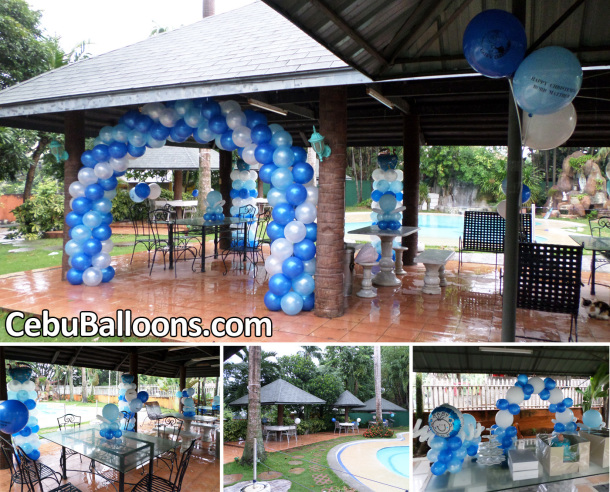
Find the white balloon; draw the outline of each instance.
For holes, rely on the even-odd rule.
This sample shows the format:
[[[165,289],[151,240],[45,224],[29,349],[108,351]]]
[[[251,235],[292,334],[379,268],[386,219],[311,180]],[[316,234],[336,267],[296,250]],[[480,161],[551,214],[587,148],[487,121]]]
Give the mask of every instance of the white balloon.
[[[244,147],[244,149],[242,152],[242,159],[248,164],[252,166],[257,165],[258,163],[255,156],[255,151],[258,145],[250,143]]]
[[[100,269],[93,267],[88,267],[84,272],[82,277],[84,285],[91,286],[95,286],[101,283],[103,275]]]
[[[512,414],[507,410],[498,411],[495,417],[495,422],[499,427],[506,428],[512,425],[514,418]]]
[[[119,159],[111,158],[109,162],[111,166],[114,171],[121,172],[126,171],[129,165],[129,159],[125,156]]]
[[[159,120],[161,124],[169,128],[173,127],[180,118],[180,116],[175,109],[171,108],[166,108],[162,110],[159,116]]]
[[[396,174],[396,180],[401,181],[403,181],[404,174],[402,170],[397,169],[395,170]]]
[[[372,178],[374,181],[378,181],[383,179],[384,175],[384,171],[380,168],[376,168],[372,173]]]
[[[317,205],[318,201],[318,188],[314,186],[307,186],[306,189],[307,193],[307,197],[306,201],[311,203],[315,205]]]
[[[218,104],[220,104],[221,111],[224,116],[226,116],[232,111],[236,110],[241,111],[241,108],[238,102],[233,100],[229,100],[227,101],[222,101]]]
[[[110,178],[113,174],[113,169],[109,162],[97,163],[94,169],[94,172],[97,178],[104,180]]]
[[[73,198],[85,196],[85,186],[79,181],[75,181],[70,184],[69,189],[69,193]]]
[[[553,388],[555,389],[550,390],[550,396],[548,400],[548,402],[552,404],[556,404],[562,402],[564,398],[562,390],[558,388]]]
[[[230,175],[230,179],[233,181],[239,180],[240,172],[238,169],[235,169],[231,171]]]
[[[240,109],[236,109],[238,110],[233,110],[229,112],[226,116],[226,122],[230,129],[236,130],[241,127],[247,128],[245,126],[247,118],[245,114]]]
[[[137,393],[135,389],[131,389],[127,390],[124,396],[128,403],[129,402],[137,397]]]
[[[114,246],[114,244],[112,240],[110,239],[102,241],[101,240],[102,248],[102,252],[106,253],[110,253],[112,250]]]
[[[384,172],[384,179],[389,182],[391,182],[396,181],[397,177],[397,174],[395,170],[391,169],[388,170]]]
[[[160,197],[161,193],[161,187],[156,183],[152,183],[149,185],[150,193],[148,197],[150,200],[154,200]]]
[[[541,378],[537,377],[533,377],[528,380],[528,384],[532,385],[534,389],[534,393],[537,394],[541,392],[545,387],[544,382]]]
[[[307,231],[305,225],[301,222],[299,220],[290,222],[285,226],[284,230],[284,234],[286,239],[293,243],[297,243],[301,241],[305,238]]]
[[[282,265],[284,261],[273,255],[269,255],[265,260],[265,269],[270,277],[278,273],[282,273]]]
[[[25,382],[24,382],[22,387],[25,391],[32,392],[30,391],[35,391],[35,384],[33,381],[29,380]]]
[[[502,201],[498,203],[497,207],[497,211],[500,216],[504,218],[506,218],[506,207],[507,203],[506,200],[502,200]]]
[[[522,388],[515,386],[509,389],[506,394],[506,398],[509,402],[510,403],[519,404],[523,402],[524,400],[524,393],[522,389]]]
[[[258,174],[256,171],[252,170],[251,170],[247,172],[249,172],[249,178],[247,179],[255,181],[258,179]]]
[[[149,103],[142,106],[141,113],[147,115],[156,122],[159,120],[161,113],[166,107],[161,103]]]
[[[91,258],[92,262],[92,266],[101,270],[109,266],[111,261],[111,258],[109,254],[105,252],[100,252]]]
[[[91,184],[97,183],[98,178],[95,174],[93,169],[84,167],[79,170],[78,175],[78,179],[81,184],[86,187]]]
[[[283,262],[284,260],[293,255],[293,244],[288,239],[284,238],[279,238],[272,242],[271,247],[271,254],[276,257]]]
[[[573,421],[574,417],[573,413],[571,409],[567,408],[564,412],[557,412],[555,415],[557,422],[559,422],[565,424],[569,423]]]
[[[317,216],[317,209],[315,205],[311,202],[305,201],[305,202],[297,206],[295,210],[295,214],[296,220],[308,224],[314,222]]]
[[[542,115],[530,115],[526,112],[522,112],[523,132],[524,145],[536,150],[549,150],[560,146],[570,138],[575,129],[577,121],[577,117],[575,109],[571,102],[569,105],[554,113]]]
[[[249,171],[243,170],[245,171],[239,171],[239,177],[238,179],[242,181],[248,181],[250,176],[250,175]]]

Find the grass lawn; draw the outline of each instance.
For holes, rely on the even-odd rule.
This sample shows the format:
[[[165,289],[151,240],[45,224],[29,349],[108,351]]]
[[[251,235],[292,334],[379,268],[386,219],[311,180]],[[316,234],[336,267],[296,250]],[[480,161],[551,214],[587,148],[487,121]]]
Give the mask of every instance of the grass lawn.
[[[267,460],[256,467],[259,475],[264,472],[273,470],[282,474],[282,478],[292,481],[296,490],[307,489],[318,491],[325,491],[329,490],[338,491],[342,490],[346,491],[351,490],[332,470],[328,468],[327,455],[330,449],[340,444],[365,439],[362,434],[358,435],[338,438],[295,448],[286,451],[267,453]],[[233,483],[250,480],[253,478],[253,471],[251,466],[242,466],[237,462],[225,464],[223,470],[224,476],[235,474],[240,476]],[[326,475],[330,481],[325,480],[323,484],[316,483],[314,476],[319,478],[321,474]],[[405,426],[392,429],[397,433],[409,431]],[[231,484],[225,482],[225,486]],[[300,487],[296,484],[304,486]]]

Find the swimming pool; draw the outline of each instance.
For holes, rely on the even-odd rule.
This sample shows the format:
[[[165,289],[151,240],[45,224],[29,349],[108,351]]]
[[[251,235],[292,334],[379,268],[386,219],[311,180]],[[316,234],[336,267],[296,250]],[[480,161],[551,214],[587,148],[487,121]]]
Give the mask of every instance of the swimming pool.
[[[377,458],[389,471],[408,478],[409,476],[409,446],[395,446],[393,447],[388,447],[378,450],[377,454]]]

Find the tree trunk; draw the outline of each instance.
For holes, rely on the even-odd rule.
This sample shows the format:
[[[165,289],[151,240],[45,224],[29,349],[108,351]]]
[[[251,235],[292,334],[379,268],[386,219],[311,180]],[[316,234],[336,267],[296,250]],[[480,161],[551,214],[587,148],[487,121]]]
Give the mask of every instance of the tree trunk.
[[[375,345],[373,357],[374,357],[374,376],[375,388],[376,410],[376,418],[378,425],[383,423],[382,409],[381,396],[381,353],[379,345]]]
[[[32,155],[32,162],[28,170],[25,183],[24,194],[24,202],[30,199],[36,170],[41,156],[44,151],[50,142],[50,137],[44,135],[39,137],[38,143]]]
[[[215,391],[213,396],[219,395],[218,394],[218,390],[219,378],[216,378],[215,385]]]
[[[549,152],[547,149],[545,152],[544,150],[545,162],[545,186],[544,188],[546,192],[548,189],[548,183],[549,163]]]
[[[74,391],[73,370],[73,366],[68,366],[68,374],[69,394],[69,401],[74,401]]]
[[[356,198],[356,202],[359,203],[362,201],[361,196],[362,195],[361,191],[359,187],[357,171],[355,157],[355,151],[353,147],[351,150],[351,162],[353,178],[355,183]]]
[[[198,209],[201,216],[204,212],[205,206],[204,202],[207,195],[211,190],[211,154],[212,150],[207,148],[203,148],[199,150],[199,180],[198,189],[199,193],[197,198],[198,202]]]
[[[242,464],[254,464],[254,441],[257,440],[257,457],[259,461],[264,461],[266,458],[262,433],[260,397],[261,382],[261,346],[249,346],[249,353],[248,401],[248,412],[247,435],[244,451],[241,460]]]
[[[81,368],[82,384],[82,394],[81,401],[83,402],[87,402],[88,398],[87,393],[87,371],[85,368]]]

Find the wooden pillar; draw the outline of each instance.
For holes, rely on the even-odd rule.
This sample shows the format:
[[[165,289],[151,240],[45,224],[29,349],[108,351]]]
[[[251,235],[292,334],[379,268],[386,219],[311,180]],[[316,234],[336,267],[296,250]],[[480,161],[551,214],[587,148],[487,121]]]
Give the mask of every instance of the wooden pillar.
[[[70,205],[71,197],[69,193],[69,187],[71,183],[78,180],[78,172],[81,167],[80,157],[85,150],[84,115],[84,111],[65,112],[64,121],[65,149],[69,156],[64,163],[64,217],[71,211]],[[62,248],[62,280],[65,280],[67,271],[71,268],[68,263],[69,257]],[[63,244],[64,246],[70,239],[68,226],[64,223],[63,232]]]
[[[181,391],[185,389],[186,387],[186,367],[187,366],[184,365],[180,366],[179,381],[179,390]],[[179,410],[181,414],[183,410],[183,405],[182,400],[181,398],[179,404]]]
[[[284,406],[283,404],[279,404],[278,407],[278,420],[277,425],[279,426],[283,425],[284,413]]]
[[[7,400],[7,384],[5,384],[6,380],[6,366],[5,351],[4,347],[0,346],[0,401]],[[0,451],[0,470],[9,469],[9,463],[5,461],[4,454]],[[10,442],[11,438],[10,434],[0,433],[0,437]],[[3,442],[0,442],[0,446],[4,444]]]
[[[232,152],[228,151],[219,150],[219,185],[221,194],[226,203],[223,207],[224,214],[226,217],[230,217],[231,200],[230,193],[232,186],[230,175],[233,167],[232,156]],[[220,249],[226,249],[230,246],[231,231],[226,231],[221,233],[220,242]]]
[[[132,348],[130,353],[129,368],[129,373],[134,376],[134,382],[136,385],[136,393],[138,390],[138,352],[137,348]],[[138,418],[136,412],[135,417],[135,424],[134,431],[137,432],[138,428]]]
[[[403,203],[406,208],[403,212],[402,225],[412,227],[418,227],[419,186],[420,174],[419,170],[420,164],[420,124],[418,115],[405,115],[403,119],[403,155],[404,159],[403,196]],[[412,265],[417,254],[418,232],[402,238],[402,245],[408,248],[403,254],[403,265]]]
[[[343,271],[344,251],[345,201],[345,181],[347,162],[346,150],[347,134],[347,90],[345,86],[320,88],[319,102],[320,133],[325,136],[325,143],[331,147],[332,155],[321,162],[319,168],[319,196],[317,226],[317,255],[315,297],[315,315],[322,317],[334,318],[344,315]]]

